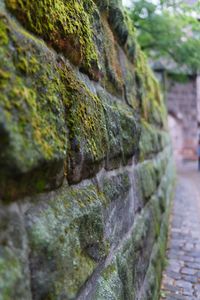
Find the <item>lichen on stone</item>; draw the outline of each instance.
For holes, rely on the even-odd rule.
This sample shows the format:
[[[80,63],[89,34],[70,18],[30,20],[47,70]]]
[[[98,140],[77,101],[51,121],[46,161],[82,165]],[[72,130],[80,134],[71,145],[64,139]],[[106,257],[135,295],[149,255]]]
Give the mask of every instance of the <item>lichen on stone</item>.
[[[104,79],[106,89],[112,94],[118,95],[123,95],[123,86],[124,84],[122,76],[122,70],[119,61],[119,47],[116,41],[113,33],[110,27],[106,16],[102,17],[102,23],[104,31],[105,56],[105,63],[106,75]]]
[[[93,33],[92,29],[93,19],[92,15],[96,8],[92,0],[83,1],[73,0],[68,1],[60,0],[55,1],[51,0],[44,1],[36,0],[38,1],[16,0],[6,0],[5,2],[7,7],[22,23],[25,27],[44,39],[50,45],[57,50],[63,53],[76,65],[80,66],[92,75],[91,69],[94,69],[94,72],[98,71],[98,57],[96,47],[93,40]]]
[[[0,134],[1,138],[0,155],[0,199],[13,201],[18,200],[19,205],[14,202],[11,206],[13,211],[19,206],[23,232],[18,227],[18,219],[9,218],[8,239],[4,234],[5,224],[1,222],[0,243],[3,249],[0,253],[0,294],[7,300],[15,298],[20,300],[39,299],[121,299],[153,299],[157,297],[166,237],[166,224],[168,216],[167,206],[172,195],[172,185],[174,170],[172,165],[170,144],[166,126],[166,111],[157,81],[147,64],[147,60],[137,43],[134,30],[128,12],[123,9],[121,0],[68,0],[35,0],[2,0],[7,5],[0,15]],[[17,294],[13,295],[17,285]],[[7,202],[3,206],[9,206]]]
[[[18,30],[15,24],[9,21],[5,17],[1,17],[0,21],[1,35],[5,37],[0,52],[0,84],[1,88],[0,103],[0,126],[3,137],[3,143],[0,151],[2,176],[7,178],[14,174],[24,174],[38,168],[41,162],[45,163],[46,165],[62,161],[66,155],[67,147],[65,117],[65,112],[62,100],[64,88],[61,81],[59,81],[59,75],[54,57],[44,45],[44,44],[33,39],[22,30]]]
[[[60,65],[60,74],[66,90],[64,102],[67,111],[66,115],[67,115],[66,121],[69,129],[69,138],[70,142],[69,149],[69,168],[68,172],[69,176],[69,181],[76,182],[88,176],[89,177],[93,174],[92,165],[98,165],[105,158],[108,146],[107,128],[106,127],[103,105],[97,94],[90,90],[88,86],[82,81],[77,78],[75,73],[69,65],[65,63]]]
[[[60,190],[55,194],[50,196],[45,205],[42,205],[43,201],[39,201],[38,205],[30,208],[26,215],[26,223],[28,234],[30,249],[31,272],[35,275],[32,279],[32,286],[33,294],[37,293],[37,297],[43,298],[48,296],[51,299],[57,299],[64,295],[66,299],[74,299],[78,293],[81,287],[91,275],[96,267],[98,262],[107,256],[109,249],[105,239],[103,229],[102,200],[96,189],[92,184],[82,188],[64,188]]]
[[[123,299],[124,294],[123,287],[121,280],[119,276],[117,266],[116,257],[114,257],[111,263],[105,267],[103,271],[101,272],[100,276],[97,281],[97,286],[96,286],[94,294],[92,295],[93,299],[100,299],[105,300],[110,299],[108,300]]]

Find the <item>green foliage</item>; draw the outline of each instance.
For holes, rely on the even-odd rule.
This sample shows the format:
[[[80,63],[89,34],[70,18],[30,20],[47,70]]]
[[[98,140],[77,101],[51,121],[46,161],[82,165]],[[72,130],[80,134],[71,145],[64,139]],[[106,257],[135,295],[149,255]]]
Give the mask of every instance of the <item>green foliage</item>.
[[[184,70],[188,69],[196,73],[200,68],[200,22],[198,21],[198,17],[200,10],[200,6],[198,3],[191,6],[187,5],[181,1],[177,1],[161,0],[154,4],[149,0],[134,0],[130,15],[133,22],[138,31],[138,39],[142,48],[148,55],[154,59],[161,58],[169,59],[170,61],[174,61],[178,66],[185,67]]]

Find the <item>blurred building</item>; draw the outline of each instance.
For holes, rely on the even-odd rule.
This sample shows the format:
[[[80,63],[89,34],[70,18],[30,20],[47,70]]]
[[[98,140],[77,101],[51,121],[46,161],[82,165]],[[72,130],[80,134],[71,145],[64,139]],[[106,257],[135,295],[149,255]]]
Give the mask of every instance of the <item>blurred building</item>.
[[[169,115],[169,130],[170,128],[173,143],[175,156],[177,161],[184,160],[197,160],[197,148],[200,130],[200,77],[195,74],[193,74],[185,68],[179,68],[172,62],[163,60],[158,62],[154,62],[152,66],[159,80],[162,84]]]

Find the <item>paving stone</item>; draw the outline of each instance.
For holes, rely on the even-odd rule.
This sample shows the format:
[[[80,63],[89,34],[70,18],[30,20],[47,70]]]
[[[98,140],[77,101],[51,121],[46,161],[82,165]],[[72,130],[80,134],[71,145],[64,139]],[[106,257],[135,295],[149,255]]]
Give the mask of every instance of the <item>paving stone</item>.
[[[194,286],[194,295],[198,298],[196,299],[200,299],[200,284],[198,284]]]
[[[169,277],[173,279],[178,280],[182,278],[182,275],[180,273],[169,270],[166,270],[165,274]]]
[[[197,276],[187,275],[182,274],[181,278],[186,281],[187,281],[193,284],[196,283],[198,283],[198,279]]]
[[[166,252],[168,263],[163,273],[163,279],[161,291],[162,296],[160,300],[200,300],[200,183],[200,174],[194,170],[187,171],[187,166],[186,169],[179,174],[179,180],[175,196],[170,228],[168,248]]]
[[[200,263],[191,262],[187,262],[185,265],[190,268],[197,269],[195,270],[200,270]]]
[[[185,256],[180,256],[180,259],[186,262],[195,262],[195,258],[191,256],[183,255]]]
[[[181,288],[180,287],[168,284],[165,284],[164,286],[164,290],[169,292],[173,292],[179,294],[181,292]]]
[[[184,289],[185,287],[185,289],[190,288],[192,288],[192,284],[191,283],[184,280],[177,280],[176,282],[176,286],[180,287]]]
[[[181,269],[181,271],[182,274],[190,275],[194,275],[197,274],[198,271],[194,269],[190,268],[185,268],[187,267]]]
[[[179,295],[171,294],[172,295],[168,295],[166,299],[167,300],[192,300],[192,299],[188,297],[183,295]]]
[[[194,243],[186,243],[184,246],[184,250],[189,251],[194,250],[195,246]]]

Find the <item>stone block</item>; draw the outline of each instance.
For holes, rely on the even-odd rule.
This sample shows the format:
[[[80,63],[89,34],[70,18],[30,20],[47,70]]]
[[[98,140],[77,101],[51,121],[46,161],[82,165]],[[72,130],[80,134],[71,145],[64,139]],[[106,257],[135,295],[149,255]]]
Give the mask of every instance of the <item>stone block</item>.
[[[101,273],[99,278],[98,279],[97,284],[95,290],[92,294],[92,299],[99,299],[104,300],[111,299],[109,300],[119,299],[123,299],[124,295],[123,286],[120,278],[118,273],[118,269],[116,259],[115,257],[112,262],[107,266],[104,269]]]
[[[104,238],[103,225],[102,204],[104,200],[97,192],[94,186],[90,185],[82,188],[64,188],[56,193],[49,194],[46,198],[46,201],[41,197],[36,205],[33,205],[26,213],[26,227],[28,234],[30,249],[29,259],[30,259],[31,280],[32,292],[34,299],[42,299],[46,298],[57,299],[61,298],[70,299],[74,299],[77,295],[81,287],[91,275],[99,262],[108,255],[109,248],[109,244]]]
[[[0,165],[1,169],[0,174],[1,188],[0,197],[4,198],[8,200],[19,197],[20,195],[57,187],[62,182],[64,175],[64,162],[67,152],[67,131],[65,121],[65,111],[63,103],[64,89],[56,64],[55,55],[40,41],[31,36],[18,27],[2,14],[0,19],[1,37],[0,66],[0,83],[1,87],[0,104],[0,129],[1,135],[0,160]]]
[[[79,182],[83,179],[94,176],[98,171],[101,165],[105,159],[108,151],[108,137],[105,117],[104,112],[104,107],[100,98],[96,94],[91,84],[89,88],[87,82],[84,82],[78,78],[72,68],[66,65],[62,65],[63,80],[66,90],[66,120],[69,131],[70,149],[69,148],[68,164],[67,177],[70,183],[74,183]]]
[[[73,64],[77,65],[94,79],[98,79],[99,75],[98,56],[97,48],[94,41],[93,25],[95,21],[94,15],[98,14],[96,7],[93,1],[86,1],[76,2],[76,4],[71,0],[66,4],[64,0],[60,0],[55,3],[50,0],[43,2],[38,0],[33,2],[31,1],[19,1],[5,0],[6,6],[26,28],[45,40],[49,46],[62,53],[68,58],[70,59]]]
[[[28,251],[28,247],[24,225],[23,218],[17,205],[12,205],[9,207],[0,206],[0,250],[0,299],[5,300],[15,299],[18,300],[24,300],[31,299],[30,275],[29,272]]]
[[[132,227],[135,215],[134,208],[135,210],[135,200],[132,191],[131,180],[130,175],[126,170],[126,172],[103,178],[101,183],[99,183],[100,189],[103,193],[105,197],[106,201],[106,207],[104,211],[105,228],[104,229],[105,235],[110,242],[112,247],[116,247],[120,242],[123,237],[130,229]]]
[[[155,167],[153,161],[149,161],[146,161],[138,165],[135,170],[136,182],[137,189],[138,193],[138,197],[142,200],[140,201],[146,203],[144,202],[148,201],[153,194],[157,187],[157,177]]]

